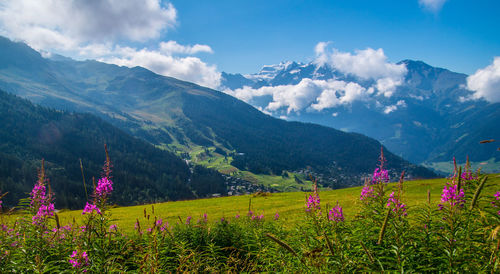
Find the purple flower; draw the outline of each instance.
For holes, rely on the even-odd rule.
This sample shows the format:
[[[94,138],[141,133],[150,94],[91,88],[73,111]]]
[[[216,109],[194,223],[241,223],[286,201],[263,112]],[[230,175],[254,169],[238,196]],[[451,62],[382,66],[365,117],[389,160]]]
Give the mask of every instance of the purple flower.
[[[89,261],[87,253],[85,251],[81,253],[75,250],[72,253],[70,256],[69,263],[75,268],[79,269],[85,266],[88,266],[88,261]],[[82,270],[85,272],[86,272],[86,270]]]
[[[239,213],[238,215],[237,213],[235,216],[236,219],[239,219],[240,217]]]
[[[317,192],[312,193],[314,194],[309,195],[309,196],[306,202],[306,211],[308,212],[321,209],[320,204],[320,199],[318,194],[317,193]]]
[[[52,202],[52,198],[50,194],[48,196],[46,193],[46,188],[44,175],[43,162],[42,165],[42,169],[40,172],[39,177],[37,182],[33,188],[30,194],[31,201],[30,203],[30,207],[34,215],[32,218],[32,223],[38,226],[45,227],[46,222],[48,218],[54,216],[54,205]]]
[[[406,205],[399,200],[400,199],[394,197],[394,193],[393,191],[390,195],[390,196],[386,205],[388,207],[393,207],[392,211],[396,213],[401,216],[407,216],[406,207]]]
[[[337,222],[343,222],[344,220],[343,210],[341,206],[340,206],[337,201],[337,205],[330,210],[328,216],[329,220]]]
[[[376,168],[374,171],[372,179],[372,184],[384,183],[388,183],[389,181],[389,179],[388,170],[387,170],[380,168]]]
[[[473,175],[473,173],[469,170],[464,171],[461,175],[461,177],[462,179],[467,181],[472,180],[477,180],[477,177]]]
[[[50,217],[54,216],[54,204],[52,203],[48,203],[47,205],[43,204],[38,208],[38,212],[32,218],[32,223],[35,225],[42,225],[44,224],[46,219]]]
[[[497,191],[494,195],[494,197],[497,199],[495,200],[500,200],[500,191]]]
[[[87,202],[85,207],[82,213],[83,216],[85,214],[88,213],[92,214],[94,210],[98,214],[102,214],[101,210],[95,205],[94,204],[90,204]]]
[[[278,220],[280,216],[278,212],[277,211],[274,217],[274,220]]]
[[[116,224],[112,225],[110,225],[109,230],[109,232],[117,231],[117,229],[118,229]]]
[[[252,215],[253,217],[253,211],[249,210],[247,214],[247,216],[251,217]]]
[[[30,194],[31,199],[31,203],[30,203],[32,207],[40,204],[44,204],[47,199],[46,194],[46,188],[45,183],[39,180],[32,190]]]
[[[441,204],[438,205],[441,211],[447,204],[450,208],[454,208],[457,206],[462,208],[465,202],[464,196],[465,197],[464,191],[463,189],[457,190],[457,185],[445,186],[447,185],[445,185],[442,192],[441,199]]]
[[[203,222],[206,223],[208,222],[207,214],[205,212],[203,215]]]
[[[186,224],[189,225],[192,218],[193,217],[189,216],[186,218]]]
[[[95,196],[101,199],[103,199],[107,197],[113,191],[113,187],[112,186],[113,182],[106,177],[104,177],[100,179],[99,180],[95,190]]]
[[[163,221],[161,218],[156,221],[156,226],[160,227],[163,223]]]
[[[370,197],[374,197],[374,189],[370,186],[364,186],[362,189],[360,197],[360,200],[366,200]]]

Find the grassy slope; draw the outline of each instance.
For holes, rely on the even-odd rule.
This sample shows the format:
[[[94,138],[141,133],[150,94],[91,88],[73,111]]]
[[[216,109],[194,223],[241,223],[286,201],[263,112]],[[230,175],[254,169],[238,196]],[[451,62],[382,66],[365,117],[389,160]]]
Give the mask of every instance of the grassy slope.
[[[303,215],[306,192],[290,192],[288,193],[276,193],[269,196],[259,197],[253,197],[248,195],[242,196],[215,198],[154,204],[155,214],[152,214],[152,205],[113,208],[111,212],[116,224],[125,231],[129,231],[133,229],[136,218],[143,220],[144,209],[152,216],[151,223],[156,215],[173,224],[179,222],[179,217],[184,220],[188,216],[193,216],[193,221],[200,218],[206,212],[210,221],[218,220],[222,217],[233,218],[235,214],[246,215],[251,197],[251,208],[257,214],[265,214],[267,220],[272,219],[275,213],[279,212],[280,218],[290,224],[297,222]],[[409,207],[410,217],[412,206],[426,202],[427,189],[431,189],[431,202],[436,203],[440,200],[440,196],[445,179],[435,179],[405,182],[405,191],[404,198]],[[346,218],[352,218],[356,213],[361,187],[350,188],[320,192],[321,201],[323,206],[328,205],[333,206],[338,201],[343,207]],[[494,186],[487,189],[483,194],[492,195],[495,191],[500,190],[500,174],[489,175],[488,183]],[[68,223],[74,218],[78,221],[81,217],[81,210],[79,211],[66,211],[59,214],[62,223]],[[395,184],[390,184],[389,188],[393,188]]]
[[[255,184],[260,184],[274,188],[280,191],[288,192],[293,191],[300,191],[301,189],[308,190],[312,189],[312,182],[302,174],[288,172],[288,178],[284,178],[281,176],[273,175],[257,174],[247,171],[243,171],[235,167],[230,164],[233,160],[231,156],[224,157],[224,156],[215,152],[215,147],[207,147],[206,149],[211,153],[208,156],[205,152],[205,147],[199,146],[185,147],[187,146],[176,146],[179,152],[178,154],[180,157],[182,152],[188,152],[193,162],[200,165],[210,168],[212,168],[222,173],[246,180]],[[298,183],[293,176],[297,176],[303,183]]]

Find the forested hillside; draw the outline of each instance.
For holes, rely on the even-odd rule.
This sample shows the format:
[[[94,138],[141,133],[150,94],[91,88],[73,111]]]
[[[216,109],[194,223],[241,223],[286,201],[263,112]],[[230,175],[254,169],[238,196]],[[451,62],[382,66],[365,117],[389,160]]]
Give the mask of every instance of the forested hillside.
[[[0,126],[0,188],[2,192],[10,192],[3,200],[8,205],[15,205],[19,199],[27,196],[36,181],[37,171],[41,163],[41,159],[45,159],[46,166],[51,185],[56,195],[56,208],[80,208],[84,206],[86,199],[83,185],[79,158],[82,162],[88,190],[91,194],[92,178],[99,178],[105,158],[104,144],[108,145],[109,153],[113,166],[113,181],[116,181],[112,202],[122,205],[128,205],[148,202],[194,198],[225,190],[224,180],[219,173],[200,167],[193,168],[193,174],[185,162],[172,153],[158,149],[146,142],[131,136],[101,119],[89,114],[72,113],[53,110],[38,106],[0,90],[0,115],[2,119]]]

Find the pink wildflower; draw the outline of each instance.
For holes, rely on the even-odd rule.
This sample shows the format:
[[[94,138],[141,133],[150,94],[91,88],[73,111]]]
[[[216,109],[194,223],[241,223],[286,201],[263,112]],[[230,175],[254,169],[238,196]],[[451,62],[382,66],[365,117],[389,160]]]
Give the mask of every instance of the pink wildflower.
[[[320,204],[320,200],[319,196],[315,191],[313,194],[309,195],[309,196],[306,202],[306,211],[309,212],[313,210],[319,210],[321,209]]]
[[[337,203],[337,205],[330,210],[328,215],[329,220],[337,222],[343,222],[344,220],[343,210],[341,206]]]
[[[103,199],[107,197],[113,191],[113,187],[112,186],[113,182],[106,177],[102,177],[104,178],[99,179],[98,183],[96,187],[95,192],[96,197]]]
[[[274,217],[274,220],[278,220],[280,216],[278,212],[277,211]]]
[[[88,261],[89,261],[87,253],[85,251],[81,253],[75,250],[72,253],[70,256],[69,262],[74,268],[79,269],[83,267],[88,266]],[[83,272],[86,272],[86,270],[83,270]]]
[[[374,197],[374,189],[370,186],[364,186],[361,193],[360,198],[360,200],[365,200],[370,197]]]
[[[83,216],[84,214],[88,213],[92,214],[94,210],[97,214],[102,214],[101,210],[95,205],[94,204],[90,204],[87,202],[85,207],[82,213]]]
[[[406,205],[399,200],[400,199],[394,197],[394,193],[393,191],[390,195],[390,196],[386,205],[388,207],[394,206],[393,207],[392,211],[396,213],[401,216],[407,216],[406,207]]]
[[[385,170],[380,168],[376,168],[374,171],[372,179],[372,184],[383,183],[388,183],[389,181],[389,179],[388,170]]]
[[[463,189],[457,190],[457,185],[453,185],[449,186],[444,186],[443,191],[441,197],[441,204],[438,205],[441,211],[447,203],[451,207],[449,208],[454,208],[455,206],[462,207],[464,207],[463,206],[465,202],[464,196],[465,197],[464,191]]]

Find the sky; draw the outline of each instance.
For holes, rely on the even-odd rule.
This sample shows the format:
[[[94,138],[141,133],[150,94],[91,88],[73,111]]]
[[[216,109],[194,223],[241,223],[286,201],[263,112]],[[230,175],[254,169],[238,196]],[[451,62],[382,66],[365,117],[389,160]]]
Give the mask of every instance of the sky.
[[[175,0],[167,1],[149,0],[0,0],[0,35],[25,42],[46,56],[56,53],[80,60],[92,59],[124,66],[143,66],[157,73],[215,88],[219,88],[221,72],[248,74],[258,72],[262,66],[288,60],[303,62],[317,61],[321,55],[317,46],[324,45],[324,51],[367,59],[360,64],[372,64],[372,57],[382,57],[385,68],[405,59],[421,60],[432,65],[471,75],[469,88],[476,91],[477,98],[488,96],[499,101],[500,75],[500,55],[500,1],[430,0],[378,1],[342,0],[316,1],[296,0],[259,0],[245,1],[225,0],[209,1]]]

